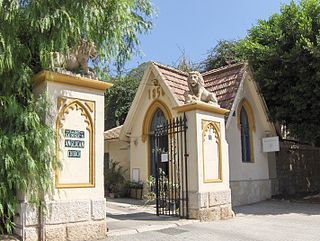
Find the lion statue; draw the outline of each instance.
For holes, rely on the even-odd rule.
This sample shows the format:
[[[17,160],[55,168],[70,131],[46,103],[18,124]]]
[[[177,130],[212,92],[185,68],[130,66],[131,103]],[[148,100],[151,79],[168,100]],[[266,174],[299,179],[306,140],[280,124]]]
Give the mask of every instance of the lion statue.
[[[190,103],[196,101],[203,101],[208,103],[215,104],[217,103],[217,99],[215,94],[210,92],[204,88],[204,81],[202,76],[199,72],[195,71],[191,71],[193,72],[190,72],[187,80],[189,89],[189,91],[185,91],[184,95],[185,99],[185,103]]]
[[[50,68],[53,69],[63,69],[71,71],[82,70],[84,75],[93,78],[95,77],[95,73],[88,66],[88,61],[90,57],[94,61],[97,57],[97,51],[94,42],[88,41],[84,39],[81,39],[76,47],[72,49],[69,53],[65,54],[58,52],[52,52],[51,55],[51,61]]]

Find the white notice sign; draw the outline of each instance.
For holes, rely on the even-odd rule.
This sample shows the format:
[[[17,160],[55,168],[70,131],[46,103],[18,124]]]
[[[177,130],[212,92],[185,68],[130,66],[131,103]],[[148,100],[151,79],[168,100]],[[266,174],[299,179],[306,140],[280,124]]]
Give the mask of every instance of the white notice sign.
[[[161,155],[161,162],[168,162],[168,154],[166,153],[162,154]]]
[[[263,152],[276,152],[280,150],[279,139],[279,137],[277,136],[273,137],[270,137],[262,138]]]
[[[137,182],[141,181],[140,180],[140,169],[138,168],[133,168],[132,171],[132,181]]]

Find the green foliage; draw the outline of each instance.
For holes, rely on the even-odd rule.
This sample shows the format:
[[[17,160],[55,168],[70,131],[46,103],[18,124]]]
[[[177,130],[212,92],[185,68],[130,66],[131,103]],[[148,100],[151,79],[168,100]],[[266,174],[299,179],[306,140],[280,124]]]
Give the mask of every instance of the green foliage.
[[[174,195],[180,192],[180,185],[169,180],[168,175],[161,169],[159,169],[158,189],[159,195],[159,199],[161,200],[165,200],[168,196],[169,198],[172,193],[174,193]],[[156,178],[152,176],[149,176],[146,181],[147,192],[143,197],[145,204],[148,204],[156,200]]]
[[[320,122],[319,118],[320,114],[319,102],[320,98],[320,5],[318,0],[303,0],[297,5],[293,0],[290,4],[282,6],[280,14],[274,14],[267,20],[259,20],[258,24],[249,30],[248,36],[240,42],[237,48],[244,58],[248,60],[253,69],[254,77],[258,81],[271,113],[273,120],[284,122],[290,131],[290,134],[296,137],[301,141],[314,143],[320,145]]]
[[[209,50],[206,59],[202,62],[200,64],[200,68],[205,71],[207,71],[224,66],[228,64],[232,64],[240,61],[241,60],[239,55],[238,54],[236,47],[238,45],[238,41],[237,41],[220,40],[215,47]]]
[[[124,175],[127,170],[124,170],[122,166],[119,165],[119,162],[116,162],[111,160],[109,164],[109,167],[105,169],[105,174],[104,172],[105,179],[105,183],[106,191],[109,193],[119,193],[121,190],[126,184]]]
[[[32,77],[40,70],[48,67],[51,51],[66,52],[78,42],[81,36],[90,41],[94,41],[99,52],[99,59],[93,64],[96,69],[104,69],[114,62],[120,67],[129,58],[139,42],[137,36],[148,31],[151,26],[151,17],[154,12],[149,0],[98,0],[94,1],[80,0],[75,1],[47,0],[8,0],[0,1],[0,128],[0,202],[0,233],[11,232],[13,226],[12,219],[17,202],[16,194],[17,190],[27,194],[30,201],[40,206],[44,193],[50,193],[52,181],[52,169],[57,166],[53,151],[54,135],[48,123],[44,123],[44,117],[49,118],[45,113],[48,108],[45,98],[36,99],[32,94]]]
[[[156,180],[155,177],[151,176],[148,176],[147,180],[145,182],[147,188],[147,192],[143,197],[143,201],[144,199],[145,205],[146,205],[156,200],[155,185]]]
[[[0,184],[0,219],[1,223],[0,228],[0,233],[11,233],[13,225],[12,218],[15,213],[15,206],[18,201],[16,195],[18,190],[22,192],[27,192],[29,201],[36,204],[41,205],[42,198],[45,193],[50,193],[52,186],[51,184],[52,174],[51,170],[58,168],[58,163],[54,154],[54,134],[52,130],[45,125],[44,120],[41,116],[44,116],[47,109],[47,103],[46,98],[42,97],[36,100],[32,99],[27,102],[26,106],[21,105],[13,96],[0,96],[0,111],[1,115],[0,122]]]
[[[105,103],[105,129],[109,129],[120,125],[124,123],[126,117],[136,93],[138,87],[141,79],[145,70],[147,66],[147,63],[143,63],[136,68],[131,70],[126,76],[122,77],[114,78],[113,83],[113,87],[107,90],[106,94]]]
[[[176,68],[184,72],[188,72],[187,73],[195,70],[196,69],[195,65],[191,62],[184,52],[183,52],[181,56],[180,56],[178,60],[175,68]]]

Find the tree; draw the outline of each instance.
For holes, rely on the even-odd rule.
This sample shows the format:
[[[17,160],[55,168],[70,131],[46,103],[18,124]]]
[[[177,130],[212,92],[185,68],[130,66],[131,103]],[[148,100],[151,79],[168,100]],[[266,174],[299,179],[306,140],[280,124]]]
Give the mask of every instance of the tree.
[[[208,54],[205,60],[200,63],[200,68],[204,71],[208,71],[212,69],[218,68],[226,65],[229,64],[235,63],[241,60],[241,59],[237,52],[236,47],[238,45],[238,41],[220,40],[215,47],[209,50],[207,54]]]
[[[144,63],[133,69],[124,77],[117,77],[113,79],[113,87],[107,90],[105,101],[105,128],[106,130],[120,125],[124,123],[126,117],[136,93],[138,87],[148,63]]]
[[[181,71],[185,72],[189,72],[194,70],[199,66],[197,66],[193,63],[190,60],[187,56],[184,49],[179,49],[181,53],[181,54],[177,60],[176,63],[173,64],[173,68],[175,68]]]
[[[189,72],[194,70],[195,69],[194,66],[184,53],[183,54],[178,60],[178,63],[175,68],[176,68],[184,72]]]
[[[299,5],[293,1],[287,5],[282,5],[280,14],[274,14],[267,20],[259,20],[258,24],[249,30],[247,37],[238,44],[237,49],[238,53],[249,62],[252,67],[254,76],[259,84],[272,116],[273,120],[282,122],[286,124],[291,134],[304,142],[314,143],[320,145],[320,122],[319,118],[320,114],[320,63],[320,5],[318,0],[302,0]]]
[[[12,219],[17,201],[16,192],[18,190],[27,194],[30,202],[41,205],[44,193],[50,193],[52,186],[52,169],[58,167],[58,163],[54,156],[54,133],[44,119],[49,104],[44,96],[36,100],[32,93],[32,77],[40,70],[48,67],[51,51],[65,52],[76,44],[81,37],[96,43],[100,58],[94,64],[96,68],[103,69],[114,60],[119,67],[128,59],[139,43],[137,36],[149,30],[152,25],[151,20],[153,9],[149,0],[112,0],[108,1],[100,0],[91,1],[83,0],[72,1],[48,0],[7,0],[0,3],[0,134],[0,233],[11,232],[13,225]]]

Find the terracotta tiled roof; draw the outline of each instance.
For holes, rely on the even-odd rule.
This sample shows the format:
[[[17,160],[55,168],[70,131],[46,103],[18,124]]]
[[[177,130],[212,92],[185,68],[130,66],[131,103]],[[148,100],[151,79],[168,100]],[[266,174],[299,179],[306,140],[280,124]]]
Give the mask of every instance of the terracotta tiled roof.
[[[219,105],[223,108],[229,109],[230,110],[232,106],[234,100],[240,83],[246,68],[246,64],[242,63],[239,63],[227,66],[202,73],[205,83],[205,87],[210,91],[215,93],[217,97]],[[176,97],[180,105],[184,103],[184,92],[188,90],[187,79],[188,73],[183,72],[173,68],[156,63],[154,63],[158,68],[164,78],[165,83],[168,85],[172,92]]]
[[[163,75],[165,83],[167,84],[169,88],[178,100],[179,104],[183,104],[184,102],[184,95],[183,97],[184,92],[188,90],[187,79],[188,75],[189,74],[182,71],[163,65],[154,62],[154,63],[158,68],[162,75]]]
[[[242,78],[247,66],[245,63],[239,63],[223,67],[218,69],[214,69],[208,72],[202,73],[204,80],[206,89],[216,94],[220,107],[231,110],[232,106],[234,100]]]
[[[120,126],[110,129],[104,132],[104,139],[107,140],[118,139],[120,134],[121,129],[123,125],[120,125]]]

